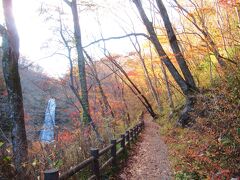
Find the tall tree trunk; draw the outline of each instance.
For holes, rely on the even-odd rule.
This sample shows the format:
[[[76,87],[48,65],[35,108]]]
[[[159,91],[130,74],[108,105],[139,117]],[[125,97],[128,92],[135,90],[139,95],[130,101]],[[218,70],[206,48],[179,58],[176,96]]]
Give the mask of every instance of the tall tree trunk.
[[[179,73],[165,52],[162,46],[159,41],[156,33],[154,29],[153,25],[149,20],[142,6],[141,0],[133,0],[138,10],[142,20],[150,36],[150,39],[153,44],[154,45],[159,57],[166,66],[176,82],[178,84],[186,98],[186,103],[178,121],[179,124],[183,127],[184,127],[191,122],[190,112],[191,112],[193,105],[195,102],[195,98],[194,93],[196,89],[193,89],[183,78]]]
[[[156,102],[160,113],[162,112],[163,108],[160,100],[159,95],[154,86],[153,87],[153,83],[150,77],[149,72],[146,65],[144,57],[142,55],[142,51],[138,40],[136,36],[135,39],[136,37],[136,44],[133,42],[131,38],[130,39],[134,48],[136,51],[138,55],[141,62],[142,67],[144,71],[145,77],[147,81],[147,83],[151,91],[151,93],[153,97]]]
[[[217,17],[217,23],[221,34],[224,47],[224,49],[227,54],[227,58],[231,57],[227,48],[229,45],[228,45],[226,37],[225,38],[223,27],[224,25],[222,24],[224,21],[220,6],[219,7],[219,3],[218,0],[216,0],[215,5]]]
[[[82,44],[81,37],[81,33],[79,19],[76,0],[72,0],[72,2],[65,0],[65,1],[71,8],[73,18],[74,28],[74,34],[77,52],[78,57],[77,62],[78,60],[78,69],[80,81],[81,89],[81,95],[82,105],[85,107],[83,113],[83,122],[86,123],[90,122],[88,118],[90,116],[89,113],[89,107],[88,94],[86,78],[85,65],[85,59],[84,57]]]
[[[139,56],[142,63],[142,66],[144,71],[145,77],[148,83],[149,89],[150,87],[151,93],[152,95],[157,104],[160,114],[161,113],[163,109],[158,93],[153,85],[151,78],[150,78],[148,70],[146,66],[144,58],[140,55]]]
[[[140,99],[141,97],[142,102],[146,105],[145,106],[150,114],[154,119],[157,118],[157,114],[154,111],[151,105],[148,100],[142,93],[140,90],[135,84],[129,77],[124,69],[118,64],[114,61],[110,61],[118,68],[119,68],[119,69],[128,81],[132,86],[135,91],[137,92],[137,97],[138,95]]]
[[[122,83],[121,94],[122,99],[125,109],[125,113],[127,117],[125,119],[124,117],[125,125],[125,129],[128,129],[130,126],[130,120],[131,122],[130,117],[129,110],[127,104],[127,102],[124,95],[124,83]]]
[[[103,143],[103,140],[99,132],[97,127],[93,121],[93,120],[89,112],[88,92],[87,87],[86,77],[85,68],[85,58],[84,58],[82,45],[81,38],[81,34],[79,21],[76,0],[74,0],[71,2],[67,0],[63,0],[71,7],[73,17],[74,27],[74,33],[76,44],[78,59],[78,68],[80,81],[82,97],[79,97],[79,95],[75,87],[74,88],[73,73],[73,66],[71,56],[71,50],[69,46],[62,33],[62,28],[60,33],[63,40],[68,50],[68,56],[70,64],[70,79],[71,83],[70,87],[76,97],[80,103],[82,107],[83,111],[83,120],[84,124],[89,124],[92,128],[95,133],[97,138],[99,142]]]
[[[187,65],[183,55],[179,47],[176,36],[171,23],[166,9],[162,1],[163,0],[156,0],[157,4],[158,7],[162,18],[167,32],[168,38],[169,41],[174,54],[181,70],[184,77],[186,81],[191,87],[191,88],[196,89],[196,86],[192,75]]]
[[[92,68],[91,69],[97,85],[98,85],[99,90],[102,100],[103,104],[102,104],[104,107],[104,113],[105,115],[109,113],[109,111],[112,117],[113,118],[114,118],[114,114],[111,107],[106,95],[105,95],[100,79],[99,79],[97,70],[96,66],[93,61],[92,59],[86,51],[84,49],[84,52],[87,58],[91,64]]]
[[[236,3],[236,7],[235,8],[237,16],[238,22],[238,28],[240,25],[240,3]]]
[[[114,66],[120,70],[120,71],[131,85],[130,85],[115,71],[108,65],[105,62],[104,64],[110,68],[108,69],[110,69],[125,83],[133,93],[140,101],[152,117],[155,119],[158,117],[156,113],[154,111],[151,105],[148,100],[142,93],[140,90],[135,84],[129,77],[125,70],[117,63],[111,55],[107,56],[105,53],[105,55]]]
[[[159,101],[160,99],[159,94],[158,90],[157,90],[160,85],[161,87],[161,84],[158,78],[157,77],[154,67],[153,60],[152,49],[152,45],[150,41],[149,40],[150,55],[151,65],[151,69],[153,76],[153,82],[154,86],[156,89],[157,94]]]
[[[170,110],[171,110],[170,115],[173,113],[174,109],[174,105],[172,97],[171,89],[170,88],[168,76],[166,70],[166,68],[165,68],[163,63],[161,61],[161,67],[163,74],[163,78],[166,84],[166,86],[168,98]]]
[[[24,112],[22,92],[20,78],[18,70],[19,50],[19,38],[14,19],[12,12],[12,0],[2,0],[3,6],[4,14],[7,30],[1,25],[1,32],[3,39],[2,38],[3,57],[2,61],[3,65],[3,71],[7,89],[10,111],[9,118],[13,122],[12,135],[12,143],[14,163],[17,174],[17,179],[27,179],[27,172],[24,163],[27,163],[28,157],[28,149],[24,118]]]
[[[161,59],[166,66],[177,83],[181,89],[183,93],[187,96],[192,90],[186,82],[179,73],[165,52],[162,46],[159,41],[156,33],[154,29],[153,25],[149,20],[142,6],[142,4],[140,0],[133,0],[137,8],[145,26],[150,36],[150,38],[155,47],[160,59]]]

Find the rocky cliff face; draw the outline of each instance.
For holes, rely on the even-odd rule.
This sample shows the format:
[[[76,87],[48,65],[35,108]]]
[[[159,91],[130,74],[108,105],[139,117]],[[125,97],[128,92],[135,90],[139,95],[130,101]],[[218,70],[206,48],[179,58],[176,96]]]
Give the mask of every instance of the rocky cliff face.
[[[45,75],[41,72],[23,65],[20,65],[19,68],[21,79],[22,88],[24,104],[26,129],[27,131],[27,136],[30,141],[39,139],[39,133],[42,128],[44,120],[45,111],[47,103],[50,98],[56,98],[57,107],[56,110],[56,124],[59,128],[59,132],[65,128],[71,128],[71,120],[69,116],[69,112],[75,108],[68,104],[69,98],[64,94],[67,93],[63,89],[58,80],[49,77]],[[11,121],[10,123],[7,117],[8,110],[7,97],[7,93],[2,72],[2,63],[0,59],[0,129],[0,140],[5,138],[4,137],[1,131],[3,131],[6,136],[10,137]]]
[[[36,72],[30,69],[23,69],[20,71],[21,77],[22,86],[24,102],[25,116],[25,120],[27,128],[28,138],[30,140],[39,140],[39,134],[42,128],[44,121],[44,116],[48,101],[51,98],[55,98],[56,102],[56,124],[59,128],[59,132],[66,127],[70,127],[71,123],[69,115],[67,112],[67,109],[73,109],[73,107],[68,105],[68,100],[63,89],[58,80],[49,77],[40,72]]]

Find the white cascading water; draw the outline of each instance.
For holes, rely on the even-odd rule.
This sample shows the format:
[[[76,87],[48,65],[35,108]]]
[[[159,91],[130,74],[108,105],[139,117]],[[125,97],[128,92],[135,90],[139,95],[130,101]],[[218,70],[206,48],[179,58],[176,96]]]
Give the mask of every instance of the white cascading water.
[[[40,140],[41,142],[50,143],[54,141],[54,135],[55,119],[55,114],[56,104],[55,99],[51,98],[52,99],[49,99],[47,108],[46,109],[44,123],[43,128],[40,133]]]

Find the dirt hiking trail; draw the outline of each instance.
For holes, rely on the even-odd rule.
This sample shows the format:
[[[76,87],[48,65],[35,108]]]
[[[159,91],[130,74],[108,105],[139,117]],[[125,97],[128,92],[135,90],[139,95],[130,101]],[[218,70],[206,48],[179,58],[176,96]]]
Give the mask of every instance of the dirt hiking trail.
[[[167,148],[160,136],[160,132],[159,127],[156,123],[152,121],[150,117],[145,116],[145,128],[141,135],[140,134],[139,140],[136,144],[132,151],[128,160],[127,161],[126,165],[120,172],[117,176],[117,179],[126,180],[168,180],[173,179],[171,175],[172,175],[169,161],[168,160],[168,155]]]

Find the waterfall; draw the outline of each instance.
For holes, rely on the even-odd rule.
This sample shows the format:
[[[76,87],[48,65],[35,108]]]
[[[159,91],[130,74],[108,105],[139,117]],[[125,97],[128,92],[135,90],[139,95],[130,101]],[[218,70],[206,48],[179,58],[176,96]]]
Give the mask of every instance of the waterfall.
[[[55,118],[55,112],[56,106],[55,99],[51,98],[52,99],[49,99],[45,114],[44,124],[42,129],[40,133],[40,140],[41,142],[50,143],[53,141],[54,141],[54,134]]]

